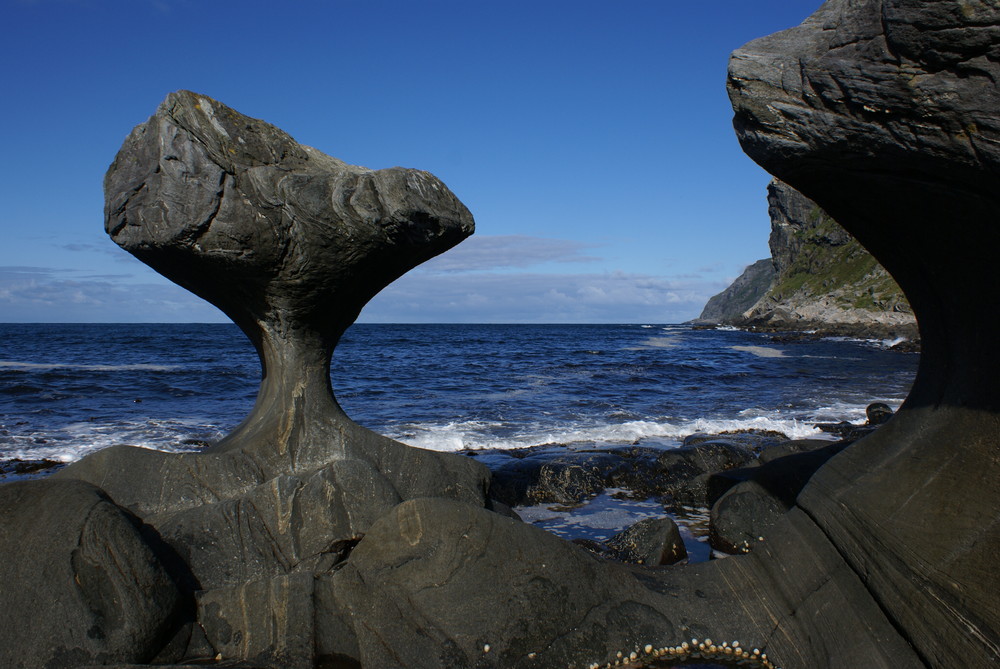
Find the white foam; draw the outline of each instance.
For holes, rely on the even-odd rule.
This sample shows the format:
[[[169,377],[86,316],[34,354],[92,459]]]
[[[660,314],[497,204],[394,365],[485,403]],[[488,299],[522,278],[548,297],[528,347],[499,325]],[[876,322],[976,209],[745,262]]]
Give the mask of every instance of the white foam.
[[[774,358],[785,357],[784,352],[778,349],[760,346],[731,346],[730,349],[750,353],[758,357],[765,358]]]
[[[572,509],[546,504],[516,507],[515,510],[524,521],[535,524],[542,523],[549,529],[559,534],[576,534],[578,529],[605,530],[602,534],[609,536],[647,518],[661,518],[667,515],[662,504],[652,501],[616,498],[616,494],[624,491],[614,488],[608,488],[595,497]]]
[[[63,363],[37,363],[21,361],[0,360],[0,369],[11,369],[29,371],[45,371],[61,369],[70,369],[90,371],[170,371],[181,368],[178,366],[170,365],[136,364],[114,365],[71,364]]]
[[[215,427],[192,420],[150,420],[134,423],[123,423],[108,424],[85,422],[70,424],[46,436],[45,441],[40,443],[33,435],[10,435],[0,451],[0,457],[27,460],[44,459],[67,463],[75,461],[93,452],[112,446],[121,444],[171,452],[187,452],[201,449],[198,445],[182,443],[195,435],[205,435],[204,441],[213,441],[222,437],[223,433]]]
[[[896,345],[909,341],[908,337],[897,337],[893,339],[863,338],[856,338],[840,336],[832,336],[823,338],[828,341],[835,341],[857,343],[884,349],[888,349]]]
[[[726,431],[752,430],[770,430],[781,432],[794,439],[824,437],[825,433],[812,426],[811,420],[777,416],[751,415],[754,410],[747,410],[746,417],[730,419],[698,419],[678,422],[647,420],[639,420],[593,425],[572,425],[526,428],[514,435],[498,436],[497,429],[502,424],[473,421],[454,422],[441,425],[425,424],[410,425],[387,432],[388,436],[413,446],[439,451],[498,449],[505,450],[547,444],[576,444],[623,445],[650,440],[666,441],[678,445],[684,437],[697,433],[715,434]]]
[[[669,337],[651,337],[639,342],[638,346],[629,347],[625,350],[642,350],[648,348],[670,348],[675,347],[679,344],[677,336]]]

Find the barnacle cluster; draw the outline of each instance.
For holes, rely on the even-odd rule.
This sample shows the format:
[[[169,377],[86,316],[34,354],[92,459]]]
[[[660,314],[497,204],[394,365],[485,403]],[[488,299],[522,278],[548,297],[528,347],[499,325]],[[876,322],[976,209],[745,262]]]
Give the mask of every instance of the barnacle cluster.
[[[685,641],[678,645],[658,647],[648,644],[642,648],[627,652],[619,651],[614,661],[603,665],[596,663],[591,664],[588,669],[653,669],[657,667],[668,667],[677,662],[687,662],[693,660],[703,660],[718,661],[730,666],[758,669],[779,669],[760,648],[745,649],[739,641],[717,643],[707,638],[703,640],[695,639]]]

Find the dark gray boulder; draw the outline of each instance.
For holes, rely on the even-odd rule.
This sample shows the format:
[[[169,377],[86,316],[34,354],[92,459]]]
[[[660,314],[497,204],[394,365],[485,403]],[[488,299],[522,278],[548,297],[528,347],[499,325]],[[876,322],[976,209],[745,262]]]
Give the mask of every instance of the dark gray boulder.
[[[171,633],[184,604],[181,593],[157,554],[143,535],[139,522],[108,499],[98,488],[80,481],[34,480],[0,484],[0,555],[4,556],[0,568],[0,639],[0,666],[15,668],[69,668],[91,663],[140,662],[151,660]]]
[[[726,485],[718,479],[727,479],[731,486],[712,503],[710,514],[710,542],[713,548],[731,554],[746,552],[793,506],[800,492],[819,468],[846,446],[845,442],[823,442],[822,447],[774,457],[770,452],[757,467],[729,471],[714,477],[710,486],[715,490],[720,490]],[[776,446],[774,450],[787,450]]]
[[[677,525],[671,517],[647,518],[636,523],[607,541],[611,556],[620,561],[655,566],[674,564],[687,558],[687,552]]]
[[[606,560],[534,527],[469,505],[441,499],[406,501],[376,522],[342,568],[316,579],[314,600],[337,603],[324,609],[326,617],[345,622],[353,634],[345,635],[341,626],[333,641],[316,641],[351,667],[470,667],[489,668],[645,666],[658,659],[692,660],[695,656],[681,647],[692,639],[738,641],[742,648],[771,650],[761,642],[787,632],[800,654],[779,661],[787,667],[814,666],[899,668],[919,666],[919,662],[844,563],[815,526],[797,516],[780,538],[765,543],[752,555],[682,567],[647,567]],[[817,541],[815,553],[790,562],[779,562],[792,545]],[[819,612],[832,605],[851,612],[835,620],[823,619]],[[859,627],[850,645],[842,643],[844,632]],[[808,664],[807,657],[824,657],[823,663]],[[759,583],[776,589],[761,592]],[[759,662],[745,666],[776,666]]]

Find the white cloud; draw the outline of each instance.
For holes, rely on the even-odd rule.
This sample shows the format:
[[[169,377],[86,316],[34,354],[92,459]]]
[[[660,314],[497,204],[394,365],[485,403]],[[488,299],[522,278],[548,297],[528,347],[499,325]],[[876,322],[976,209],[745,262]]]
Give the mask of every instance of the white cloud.
[[[363,311],[361,321],[372,322],[528,322],[534,323],[679,322],[695,318],[714,289],[714,283],[677,281],[668,278],[621,272],[576,274],[523,273],[507,274],[491,272],[456,274],[414,272],[403,277],[380,293]]]
[[[493,269],[525,268],[551,262],[561,263],[594,262],[600,259],[581,252],[594,246],[571,240],[544,238],[521,235],[497,235],[493,236],[473,236],[447,252],[425,263],[419,271],[437,272],[478,271]]]
[[[78,276],[78,272],[40,267],[9,266],[0,268],[0,312],[5,322],[212,322],[227,320],[220,312],[206,302],[176,285],[139,283],[131,275]]]
[[[577,323],[680,322],[697,317],[708,298],[721,290],[719,282],[683,275],[669,277],[619,271],[574,271],[573,263],[590,264],[600,260],[583,253],[591,246],[575,241],[516,235],[473,237],[447,253],[411,271],[379,294],[364,310],[360,319],[369,322],[478,322]],[[175,284],[155,283],[157,277],[136,262],[136,274],[105,274],[88,270],[57,270],[41,267],[0,267],[0,310],[3,320],[26,322],[157,322],[224,321],[228,319],[213,307]]]

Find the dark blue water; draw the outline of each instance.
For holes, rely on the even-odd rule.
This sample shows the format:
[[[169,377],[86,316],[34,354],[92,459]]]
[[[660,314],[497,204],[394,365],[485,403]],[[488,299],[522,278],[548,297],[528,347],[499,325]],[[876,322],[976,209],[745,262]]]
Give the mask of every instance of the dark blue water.
[[[576,445],[642,443],[669,447],[688,434],[746,427],[778,429],[793,437],[812,435],[814,421],[863,420],[865,405],[876,400],[898,405],[909,388],[919,356],[888,351],[872,342],[822,340],[774,343],[765,335],[733,331],[694,330],[684,325],[354,325],[345,336],[334,357],[332,380],[340,403],[356,422],[410,444],[442,450],[493,447],[505,448],[555,442]],[[166,450],[194,450],[221,437],[249,413],[259,382],[259,362],[250,344],[234,325],[0,324],[0,458],[75,460],[90,451],[121,442]]]

